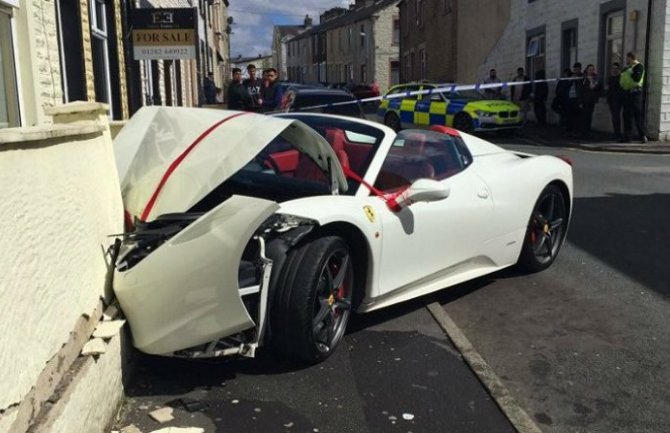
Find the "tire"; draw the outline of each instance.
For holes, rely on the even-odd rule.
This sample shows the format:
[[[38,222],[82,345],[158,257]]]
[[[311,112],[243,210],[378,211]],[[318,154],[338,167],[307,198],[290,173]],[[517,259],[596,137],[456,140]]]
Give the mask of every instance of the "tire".
[[[521,253],[517,265],[524,272],[532,273],[544,270],[550,267],[558,254],[566,235],[568,220],[568,210],[565,197],[556,185],[548,185],[543,189],[536,202],[529,221]]]
[[[510,129],[505,129],[497,131],[497,135],[502,138],[512,138],[516,136],[518,130],[516,128],[512,128]]]
[[[393,112],[389,112],[391,113],[387,113],[384,119],[384,124],[392,129],[396,132],[398,132],[401,128],[401,123],[399,118],[398,115]]]
[[[455,116],[453,123],[453,127],[458,130],[470,134],[474,132],[474,124],[471,117],[466,113],[460,113]]]
[[[351,314],[351,305],[354,282],[354,271],[349,246],[342,238],[335,236],[326,236],[311,240],[290,253],[279,277],[270,314],[272,330],[272,343],[280,354],[295,361],[314,363],[324,360],[332,354],[343,337]]]

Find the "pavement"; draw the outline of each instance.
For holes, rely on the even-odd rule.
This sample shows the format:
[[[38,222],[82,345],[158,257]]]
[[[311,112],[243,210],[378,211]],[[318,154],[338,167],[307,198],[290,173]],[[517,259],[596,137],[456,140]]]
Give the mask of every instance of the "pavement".
[[[540,126],[534,123],[528,123],[513,137],[503,140],[517,143],[521,141],[531,144],[552,147],[566,147],[592,151],[618,152],[631,153],[656,154],[670,154],[670,143],[661,141],[653,141],[643,144],[636,140],[630,143],[618,143],[615,137],[612,133],[600,131],[593,131],[590,138],[585,138],[578,135],[572,135],[563,128],[557,125],[552,125]],[[493,139],[497,142],[502,140]]]

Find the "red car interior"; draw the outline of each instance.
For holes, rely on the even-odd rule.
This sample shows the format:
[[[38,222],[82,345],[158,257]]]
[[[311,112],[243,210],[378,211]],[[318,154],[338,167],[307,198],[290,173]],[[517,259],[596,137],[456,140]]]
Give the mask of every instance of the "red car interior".
[[[328,183],[328,180],[318,167],[309,157],[302,155],[296,150],[291,148],[287,149],[279,149],[269,154],[268,159],[270,159],[267,166],[277,167],[282,175]],[[373,145],[367,144],[353,143],[347,140],[345,132],[341,129],[337,128],[325,128],[325,138],[331,145],[342,167],[349,168],[360,175],[364,165],[368,160],[373,149]]]

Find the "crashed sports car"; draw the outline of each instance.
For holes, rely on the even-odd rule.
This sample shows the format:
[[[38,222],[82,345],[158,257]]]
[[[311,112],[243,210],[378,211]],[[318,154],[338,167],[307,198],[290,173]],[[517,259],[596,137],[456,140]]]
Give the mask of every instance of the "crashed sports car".
[[[259,347],[266,345],[293,359],[314,363],[329,357],[342,339],[352,312],[368,312],[452,286],[515,264],[531,273],[550,267],[564,241],[572,208],[572,168],[566,159],[510,152],[481,139],[440,125],[431,130],[407,130],[397,133],[386,126],[360,119],[315,113],[284,113],[276,116],[194,108],[145,107],[135,114],[115,139],[115,149],[123,196],[127,229],[116,249],[114,290],[131,328],[134,345],[145,353],[187,357],[253,356]]]

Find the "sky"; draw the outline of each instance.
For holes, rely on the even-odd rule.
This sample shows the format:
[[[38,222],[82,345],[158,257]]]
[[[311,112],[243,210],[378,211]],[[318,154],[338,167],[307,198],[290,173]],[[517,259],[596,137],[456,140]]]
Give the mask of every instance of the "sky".
[[[313,25],[318,24],[320,14],[326,10],[336,6],[348,7],[352,0],[230,0],[229,14],[234,20],[231,38],[231,57],[237,57],[239,53],[244,57],[256,56],[260,54],[271,54],[271,45],[273,25],[302,25],[306,14],[313,18]]]

